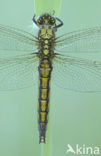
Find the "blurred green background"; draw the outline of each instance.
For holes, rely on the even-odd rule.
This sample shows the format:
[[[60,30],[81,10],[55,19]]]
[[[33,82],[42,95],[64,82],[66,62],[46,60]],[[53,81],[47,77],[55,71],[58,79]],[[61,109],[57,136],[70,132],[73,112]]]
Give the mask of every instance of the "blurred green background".
[[[29,87],[31,88],[21,89],[16,91],[12,91],[0,92],[0,156],[34,156],[38,156],[42,155],[47,156],[64,156],[70,154],[66,154],[67,146],[68,143],[74,147],[76,143],[77,144],[89,146],[101,146],[101,93],[79,93],[66,90],[59,88],[52,83],[51,88],[50,113],[50,121],[49,121],[45,145],[39,145],[38,135],[37,120],[37,102],[38,90],[37,86]],[[75,0],[63,0],[60,7],[59,18],[63,20],[64,26],[59,30],[58,34],[67,32],[83,28],[91,27],[101,25],[101,0]],[[35,12],[34,5],[34,0],[4,0],[0,2],[0,23],[9,25],[17,27],[23,29],[27,31],[32,32],[32,18]],[[101,57],[101,54],[98,54],[98,57]],[[39,6],[41,9],[41,2]],[[42,2],[42,0],[39,1]],[[58,13],[58,7],[57,10]]]

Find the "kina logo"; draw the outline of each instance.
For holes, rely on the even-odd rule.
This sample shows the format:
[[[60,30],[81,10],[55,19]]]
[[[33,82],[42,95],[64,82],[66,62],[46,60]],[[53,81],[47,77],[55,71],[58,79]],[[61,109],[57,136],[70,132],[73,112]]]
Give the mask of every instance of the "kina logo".
[[[100,153],[100,148],[96,146],[97,147],[87,146],[84,144],[81,146],[78,144],[75,145],[75,148],[73,147],[69,144],[67,144],[67,149],[66,153],[69,154],[71,153],[77,155],[88,155],[86,154],[91,155],[99,155]]]

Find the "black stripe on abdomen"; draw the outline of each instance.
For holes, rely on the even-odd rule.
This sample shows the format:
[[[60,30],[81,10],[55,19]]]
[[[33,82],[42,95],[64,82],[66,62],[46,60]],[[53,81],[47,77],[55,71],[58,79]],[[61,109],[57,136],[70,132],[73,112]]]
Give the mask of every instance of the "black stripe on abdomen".
[[[51,61],[45,58],[46,59],[44,59],[40,61],[39,70],[39,91],[38,106],[38,116],[39,132],[39,143],[43,142],[45,143],[46,127],[47,127],[48,117],[49,107],[50,87],[50,82],[51,76],[52,66]]]

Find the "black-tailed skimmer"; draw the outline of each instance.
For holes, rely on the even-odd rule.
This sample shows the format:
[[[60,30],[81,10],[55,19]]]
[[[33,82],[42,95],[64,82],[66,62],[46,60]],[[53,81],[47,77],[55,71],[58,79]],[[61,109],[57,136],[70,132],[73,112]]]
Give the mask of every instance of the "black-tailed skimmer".
[[[39,138],[39,142],[45,142],[46,129],[48,120],[49,104],[50,86],[51,74],[53,78],[53,82],[57,83],[58,86],[72,90],[86,92],[101,91],[101,62],[78,58],[70,56],[69,54],[74,53],[74,54],[79,53],[92,53],[101,52],[101,27],[92,28],[66,33],[64,35],[56,37],[56,30],[64,24],[61,20],[49,14],[46,13],[42,15],[36,20],[34,15],[33,21],[37,26],[39,28],[38,35],[36,36],[22,30],[13,28],[8,26],[0,25],[0,90],[14,89],[18,89],[30,86],[32,86],[34,82],[34,78],[39,72],[39,85],[38,108],[38,116]]]

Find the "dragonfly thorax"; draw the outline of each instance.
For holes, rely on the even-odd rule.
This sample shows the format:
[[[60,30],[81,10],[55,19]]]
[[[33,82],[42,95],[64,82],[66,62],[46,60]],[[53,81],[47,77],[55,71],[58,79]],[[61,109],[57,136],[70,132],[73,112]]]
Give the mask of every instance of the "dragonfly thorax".
[[[38,35],[39,44],[38,49],[39,49],[39,53],[38,54],[39,58],[52,58],[54,55],[54,45],[55,33],[50,27],[49,29],[44,26],[42,27],[44,28],[40,28]]]
[[[42,40],[41,38],[39,41],[39,45],[38,50],[39,48],[38,56],[40,59],[44,58],[48,58],[52,59],[53,58],[55,54],[54,53],[54,41],[51,39],[45,38],[47,39]]]
[[[44,27],[39,30],[38,37],[40,39],[47,39],[45,38],[50,39],[51,39],[55,38],[55,34],[53,30],[50,28],[44,26]]]

